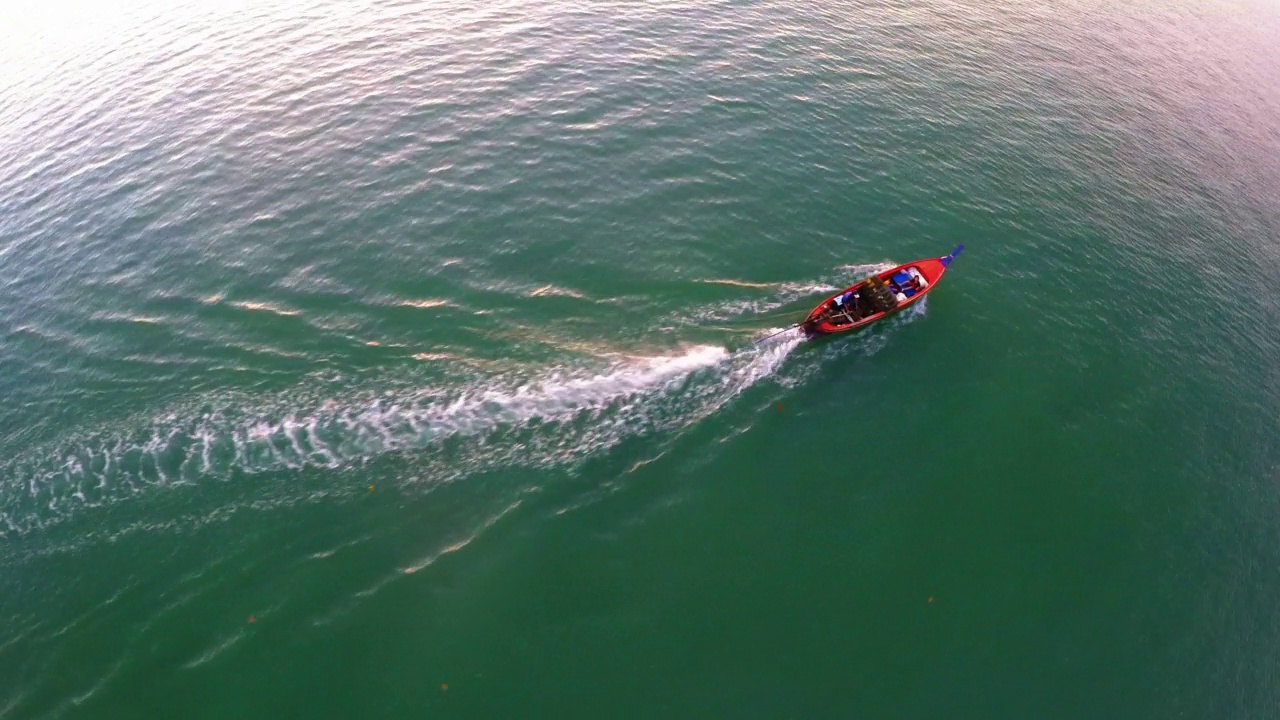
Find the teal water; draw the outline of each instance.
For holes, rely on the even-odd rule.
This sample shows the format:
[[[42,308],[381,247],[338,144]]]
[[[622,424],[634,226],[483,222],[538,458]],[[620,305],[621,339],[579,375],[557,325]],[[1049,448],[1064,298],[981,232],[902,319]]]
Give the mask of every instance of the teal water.
[[[704,2],[617,4],[390,2],[64,4],[5,10],[0,75],[0,718],[558,717],[893,718],[1280,718],[1280,61],[1280,11],[1270,2]],[[959,242],[969,246],[923,305],[853,337],[806,343],[782,330],[828,292],[887,264],[943,254]]]

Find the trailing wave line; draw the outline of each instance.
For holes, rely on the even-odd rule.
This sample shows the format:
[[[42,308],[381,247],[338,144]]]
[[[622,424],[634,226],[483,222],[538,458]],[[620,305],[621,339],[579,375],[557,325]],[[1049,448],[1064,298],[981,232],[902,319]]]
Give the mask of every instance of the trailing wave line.
[[[114,504],[158,486],[191,484],[204,479],[230,480],[263,472],[310,468],[341,468],[394,452],[421,451],[430,480],[441,481],[498,465],[544,466],[578,461],[633,436],[675,429],[703,419],[748,387],[775,372],[800,339],[798,334],[732,353],[720,346],[696,346],[671,355],[621,360],[600,370],[563,368],[534,380],[496,380],[458,389],[426,390],[355,405],[332,400],[279,414],[234,408],[209,410],[187,418],[172,414],[131,432],[103,433],[53,448],[33,449],[0,465],[0,535],[20,534],[62,521],[81,508]],[[434,451],[441,462],[427,462]]]
[[[735,286],[753,289],[769,289],[775,291],[767,297],[755,299],[739,299],[712,306],[686,316],[696,323],[723,321],[747,315],[761,315],[791,305],[800,300],[831,293],[863,279],[869,275],[894,267],[892,263],[885,263],[840,266],[832,273],[813,281],[802,282],[756,283],[728,280],[702,280],[703,283]]]

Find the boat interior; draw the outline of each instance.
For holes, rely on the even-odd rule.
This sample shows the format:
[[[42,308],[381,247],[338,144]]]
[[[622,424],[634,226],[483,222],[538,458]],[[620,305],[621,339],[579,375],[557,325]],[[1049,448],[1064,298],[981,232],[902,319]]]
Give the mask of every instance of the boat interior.
[[[918,268],[911,266],[899,269],[887,276],[874,276],[859,284],[828,302],[828,306],[819,321],[825,321],[835,327],[849,326],[873,315],[888,311],[927,289],[928,282]]]

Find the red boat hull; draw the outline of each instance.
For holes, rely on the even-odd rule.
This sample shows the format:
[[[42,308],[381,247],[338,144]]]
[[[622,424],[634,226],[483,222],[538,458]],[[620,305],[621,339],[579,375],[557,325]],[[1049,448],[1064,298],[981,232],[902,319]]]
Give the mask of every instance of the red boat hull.
[[[946,270],[949,263],[962,248],[962,246],[950,255],[940,258],[931,258],[914,261],[877,273],[876,276],[886,281],[896,273],[915,267],[927,282],[926,286],[907,299],[898,302],[897,306],[886,312],[879,312],[859,318],[851,323],[847,322],[841,323],[834,322],[829,312],[832,301],[847,292],[859,289],[867,281],[865,279],[838,292],[827,298],[810,312],[801,326],[810,335],[825,335],[849,332],[862,328],[917,303],[936,287],[938,281]]]

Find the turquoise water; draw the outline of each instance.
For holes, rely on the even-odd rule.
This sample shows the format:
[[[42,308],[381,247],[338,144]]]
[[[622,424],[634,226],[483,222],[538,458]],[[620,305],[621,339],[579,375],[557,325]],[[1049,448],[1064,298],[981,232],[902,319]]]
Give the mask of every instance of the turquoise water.
[[[56,2],[10,11],[0,65],[0,718],[264,717],[1267,718],[1280,716],[1280,305],[1275,301],[1280,260],[1280,10],[1266,2],[1068,3],[963,2],[594,4],[403,2],[124,3],[68,10]],[[832,290],[887,265],[942,253],[969,246],[923,304],[853,337],[807,342],[783,330]]]

